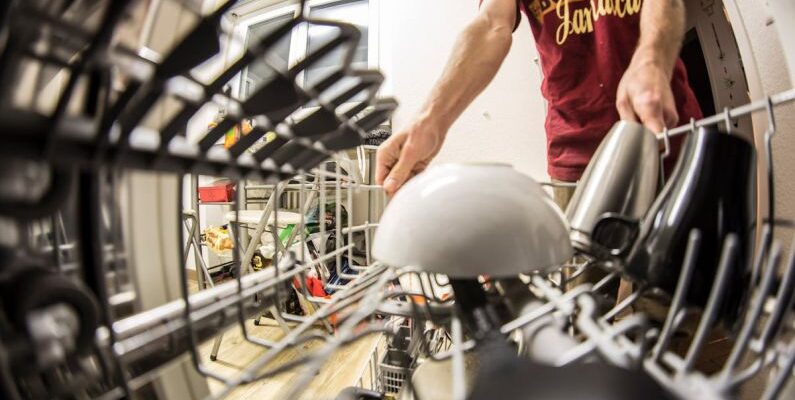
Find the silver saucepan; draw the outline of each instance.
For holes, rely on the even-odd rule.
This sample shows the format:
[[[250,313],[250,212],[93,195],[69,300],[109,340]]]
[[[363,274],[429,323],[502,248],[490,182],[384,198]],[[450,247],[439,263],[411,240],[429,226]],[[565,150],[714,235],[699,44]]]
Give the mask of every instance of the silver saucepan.
[[[658,185],[660,162],[658,141],[656,135],[639,123],[627,121],[619,121],[611,129],[595,152],[580,181],[566,210],[566,214],[571,230],[570,236],[574,248],[585,253],[591,253],[590,236],[595,225],[604,213],[614,213],[636,219],[642,218],[650,207],[656,195]]]

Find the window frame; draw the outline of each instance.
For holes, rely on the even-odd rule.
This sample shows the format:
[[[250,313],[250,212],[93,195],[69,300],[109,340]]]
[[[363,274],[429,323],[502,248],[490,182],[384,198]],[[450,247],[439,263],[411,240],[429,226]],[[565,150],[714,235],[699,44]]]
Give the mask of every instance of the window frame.
[[[248,43],[248,31],[250,27],[259,23],[289,15],[295,15],[299,9],[299,5],[292,2],[288,4],[280,3],[273,4],[273,1],[263,0],[254,0],[235,7],[230,11],[236,15],[234,23],[233,34],[236,39],[230,50],[230,54],[242,54]],[[380,36],[379,25],[379,12],[380,0],[368,0],[368,52],[367,56],[368,68],[375,69],[379,68],[379,41]],[[288,60],[288,65],[292,66],[305,56],[308,42],[308,25],[301,24],[293,30],[290,41],[290,48]],[[243,86],[246,82],[244,76],[247,70],[243,70],[232,82],[232,95],[240,98]],[[308,13],[312,8],[333,5],[337,3],[346,3],[353,0],[307,0]],[[304,81],[304,73],[303,71],[295,78],[300,82]]]

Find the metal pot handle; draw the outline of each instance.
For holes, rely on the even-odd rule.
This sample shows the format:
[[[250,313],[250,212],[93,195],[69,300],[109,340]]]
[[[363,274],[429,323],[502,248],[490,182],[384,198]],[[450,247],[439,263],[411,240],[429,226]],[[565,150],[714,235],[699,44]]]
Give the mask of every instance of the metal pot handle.
[[[618,213],[604,213],[600,218],[595,225],[591,234],[591,240],[593,249],[599,256],[616,257],[622,257],[626,256],[638,237],[640,230],[640,224],[639,220],[622,215]]]

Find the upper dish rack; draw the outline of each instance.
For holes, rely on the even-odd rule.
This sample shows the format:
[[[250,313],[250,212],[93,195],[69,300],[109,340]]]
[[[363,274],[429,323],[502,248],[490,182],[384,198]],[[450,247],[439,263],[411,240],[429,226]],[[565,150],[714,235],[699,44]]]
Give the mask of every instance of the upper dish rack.
[[[375,98],[384,77],[379,72],[351,68],[353,53],[361,35],[356,27],[347,23],[309,19],[301,12],[246,48],[242,56],[228,65],[215,77],[204,83],[190,72],[221,52],[221,39],[232,36],[224,30],[224,17],[237,1],[227,1],[211,14],[204,16],[162,57],[124,47],[115,36],[124,24],[124,14],[137,2],[123,1],[93,2],[102,16],[95,30],[88,30],[80,22],[59,17],[57,8],[46,2],[9,2],[4,6],[4,50],[0,64],[3,103],[0,125],[3,129],[6,155],[47,160],[55,165],[134,167],[164,171],[280,180],[301,171],[308,171],[334,152],[361,144],[364,133],[386,121],[396,107],[395,100]],[[336,31],[331,38],[287,70],[271,67],[267,60],[275,44],[300,24],[324,26]],[[235,98],[223,90],[234,77],[255,61],[265,63],[274,73],[272,78],[244,99]],[[215,104],[226,111],[224,118],[198,140],[185,140],[188,121],[207,104]],[[337,69],[310,87],[299,86],[296,76],[340,48],[343,54]],[[241,123],[243,119],[254,120],[254,129],[226,151],[214,146],[225,133]],[[147,117],[168,99],[173,109],[165,122],[155,129],[147,128]],[[58,90],[44,90],[42,81],[54,68],[66,77],[65,82]],[[269,132],[276,132],[276,138],[255,151],[246,152]],[[306,105],[316,105],[312,112],[300,119],[287,118]],[[31,87],[22,87],[30,70],[39,71]],[[31,99],[20,101],[18,91],[34,91]],[[55,98],[51,105],[41,106],[39,95]],[[359,95],[363,100],[352,101]]]
[[[300,175],[302,191],[310,175],[322,201],[328,190],[374,189],[360,181],[340,185],[341,173],[313,170],[336,152],[362,145],[366,133],[388,120],[398,103],[376,97],[384,78],[379,71],[352,68],[353,53],[362,34],[351,24],[307,18],[303,2],[298,12],[255,43],[248,44],[239,58],[226,64],[226,49],[236,38],[229,31],[229,15],[237,1],[227,1],[205,16],[188,0],[179,2],[197,20],[164,56],[128,45],[129,27],[141,27],[128,16],[146,1],[9,1],[0,6],[0,127],[4,144],[0,151],[13,167],[3,172],[0,212],[3,237],[0,271],[3,295],[0,389],[4,398],[18,398],[24,393],[35,397],[76,395],[107,398],[129,397],[155,377],[157,368],[192,350],[195,357],[198,341],[221,333],[225,327],[247,319],[280,300],[282,289],[317,263],[340,257],[352,244],[325,251],[313,262],[299,261],[287,254],[273,261],[277,267],[241,276],[241,256],[235,252],[236,280],[189,296],[183,254],[174,258],[182,286],[182,299],[144,312],[134,313],[135,293],[124,289],[135,270],[130,256],[140,250],[128,242],[130,222],[121,207],[130,190],[131,170],[151,170],[173,178],[188,174],[259,180],[274,187],[275,198],[286,185],[285,179]],[[269,61],[276,43],[295,29],[304,25],[324,26],[333,32],[329,39],[287,69],[274,68]],[[271,77],[244,99],[229,93],[228,86],[243,70],[256,61],[272,71]],[[208,108],[224,109],[223,118],[197,138],[189,136],[188,123]],[[297,79],[307,68],[342,53],[332,72],[309,86]],[[228,131],[245,122],[254,128],[227,149],[216,145]],[[215,77],[202,80],[196,70],[222,56],[225,66]],[[178,219],[155,228],[183,238]],[[364,231],[368,234],[377,225],[349,226],[345,234],[337,224],[338,236]],[[277,345],[248,337],[244,338],[261,346],[288,348],[296,344],[285,341]],[[179,215],[183,203],[180,194],[166,211]],[[236,380],[224,380],[230,389],[253,378],[246,374]],[[194,359],[198,371],[212,377],[199,360]],[[325,308],[317,319],[330,317]]]

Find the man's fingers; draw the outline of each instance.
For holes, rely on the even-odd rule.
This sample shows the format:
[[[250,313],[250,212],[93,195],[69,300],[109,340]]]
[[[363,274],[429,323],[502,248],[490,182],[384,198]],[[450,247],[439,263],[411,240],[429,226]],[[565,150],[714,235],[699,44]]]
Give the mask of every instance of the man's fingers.
[[[408,146],[404,146],[397,161],[390,171],[383,184],[388,195],[393,195],[411,176],[417,161],[416,153]]]
[[[616,107],[619,114],[620,120],[631,121],[637,121],[636,115],[630,102],[626,97],[618,99],[616,103]]]
[[[393,136],[381,145],[378,149],[376,156],[376,184],[383,185],[385,180],[393,166],[397,161],[400,151],[400,140],[401,136]]]
[[[662,114],[656,115],[651,116],[641,117],[641,123],[654,133],[658,133],[663,131],[666,126],[662,118]]]
[[[397,192],[400,188],[411,176],[413,166],[411,161],[400,159],[390,172],[384,183],[384,188],[387,194],[391,196]]]
[[[649,129],[656,133],[662,132],[666,125],[664,118],[664,115],[662,103],[659,99],[654,98],[635,102],[635,111],[638,116],[641,123]]]
[[[666,127],[674,127],[678,120],[674,99],[670,87],[670,78],[660,66],[655,64],[641,61],[636,65],[634,59],[623,76],[618,88],[616,96],[616,107],[621,119],[626,120],[638,121],[654,132],[661,132]]]
[[[664,116],[665,126],[669,128],[673,128],[678,124],[679,120],[678,112],[673,104],[670,104],[668,108],[667,106],[664,111]]]
[[[379,149],[376,155],[376,184],[383,185],[385,179],[395,161],[387,153],[384,149]]]

